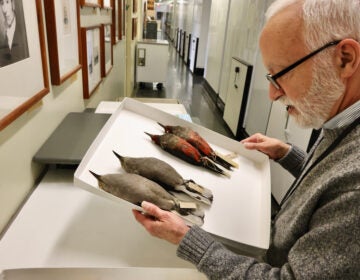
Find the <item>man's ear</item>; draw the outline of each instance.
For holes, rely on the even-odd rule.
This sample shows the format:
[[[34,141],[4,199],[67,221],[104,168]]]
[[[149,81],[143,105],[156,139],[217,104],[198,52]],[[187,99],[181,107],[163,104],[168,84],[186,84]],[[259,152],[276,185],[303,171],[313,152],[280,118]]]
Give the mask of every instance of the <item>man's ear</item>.
[[[347,78],[351,77],[354,73],[360,66],[360,44],[356,41],[352,39],[345,39],[340,42],[336,48],[336,65],[338,66],[340,75],[341,75],[341,78]]]

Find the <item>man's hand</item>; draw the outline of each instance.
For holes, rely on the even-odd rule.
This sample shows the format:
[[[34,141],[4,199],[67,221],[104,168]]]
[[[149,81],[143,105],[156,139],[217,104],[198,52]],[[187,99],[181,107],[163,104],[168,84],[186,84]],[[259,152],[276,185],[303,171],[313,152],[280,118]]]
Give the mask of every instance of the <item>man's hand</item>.
[[[243,143],[245,148],[252,150],[257,150],[269,156],[271,158],[269,159],[277,160],[285,156],[288,151],[289,151],[290,147],[290,145],[283,142],[277,139],[268,137],[259,133],[257,133],[241,141],[241,143]]]
[[[159,238],[166,240],[174,244],[179,244],[182,239],[185,235],[189,229],[189,228],[184,222],[181,218],[171,212],[162,210],[154,204],[144,201],[141,205],[145,212],[145,214],[137,210],[133,210],[133,213],[137,221],[144,226],[147,231],[152,235]]]

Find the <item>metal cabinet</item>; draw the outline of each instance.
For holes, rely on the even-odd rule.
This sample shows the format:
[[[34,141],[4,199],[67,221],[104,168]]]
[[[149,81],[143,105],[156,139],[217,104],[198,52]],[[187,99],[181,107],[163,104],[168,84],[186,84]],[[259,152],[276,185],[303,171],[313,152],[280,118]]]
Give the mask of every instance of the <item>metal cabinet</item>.
[[[158,83],[158,88],[161,88],[163,83],[167,80],[167,76],[169,57],[169,45],[168,41],[164,40],[159,40],[145,39],[137,43],[136,60],[136,82],[144,83],[149,82]]]

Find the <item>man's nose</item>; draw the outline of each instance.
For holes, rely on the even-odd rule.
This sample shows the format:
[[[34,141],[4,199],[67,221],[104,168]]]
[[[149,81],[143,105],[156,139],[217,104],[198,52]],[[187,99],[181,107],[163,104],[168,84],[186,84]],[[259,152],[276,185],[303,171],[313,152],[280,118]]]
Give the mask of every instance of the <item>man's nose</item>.
[[[284,93],[282,89],[278,89],[275,87],[270,83],[269,86],[269,97],[272,101],[276,101],[277,100],[284,95]]]

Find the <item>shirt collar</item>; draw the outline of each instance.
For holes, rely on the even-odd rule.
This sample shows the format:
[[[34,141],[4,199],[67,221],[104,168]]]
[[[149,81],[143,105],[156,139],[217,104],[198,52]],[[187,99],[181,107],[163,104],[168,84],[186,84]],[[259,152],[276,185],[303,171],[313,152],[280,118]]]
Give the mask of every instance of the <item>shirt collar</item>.
[[[360,100],[355,103],[343,111],[332,118],[323,125],[324,130],[325,129],[333,129],[342,128],[347,126],[353,122],[354,120],[360,116]]]

